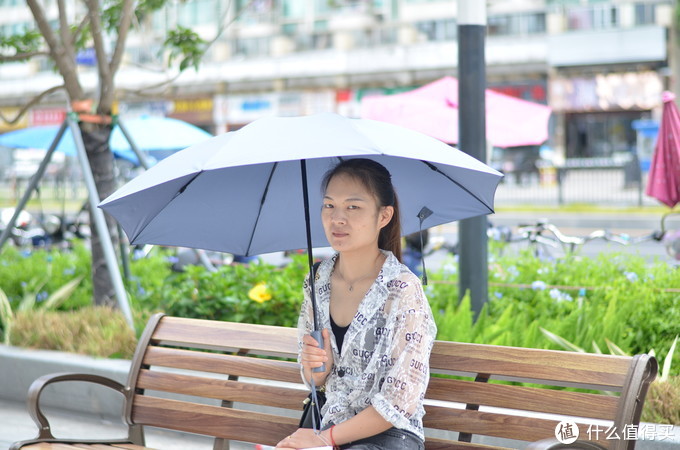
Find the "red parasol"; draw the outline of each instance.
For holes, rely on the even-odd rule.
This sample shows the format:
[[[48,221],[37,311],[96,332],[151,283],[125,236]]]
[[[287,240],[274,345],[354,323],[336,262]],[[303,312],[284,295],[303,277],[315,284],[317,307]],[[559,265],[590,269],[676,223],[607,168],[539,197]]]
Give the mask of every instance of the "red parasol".
[[[667,90],[663,95],[663,112],[654,154],[650,169],[646,194],[657,199],[671,208],[680,202],[680,113],[674,101],[676,96]]]

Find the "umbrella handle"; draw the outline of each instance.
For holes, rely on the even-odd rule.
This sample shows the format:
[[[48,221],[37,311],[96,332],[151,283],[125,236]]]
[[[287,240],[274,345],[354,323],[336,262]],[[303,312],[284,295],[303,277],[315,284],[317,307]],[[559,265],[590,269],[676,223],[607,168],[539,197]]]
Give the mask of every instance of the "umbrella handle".
[[[318,342],[318,347],[322,349],[324,348],[324,341],[321,330],[315,330],[310,333],[313,338]],[[318,373],[325,372],[326,368],[324,363],[322,366],[312,369],[313,372]]]

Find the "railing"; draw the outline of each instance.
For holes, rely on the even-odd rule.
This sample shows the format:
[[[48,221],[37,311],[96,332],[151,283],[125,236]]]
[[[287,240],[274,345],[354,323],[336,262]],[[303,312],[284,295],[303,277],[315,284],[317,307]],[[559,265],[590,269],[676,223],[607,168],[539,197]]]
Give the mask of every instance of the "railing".
[[[617,161],[605,158],[592,160],[568,160],[568,164],[557,167],[551,166],[544,166],[529,172],[507,172],[505,178],[498,188],[496,198],[496,205],[536,204],[541,205],[561,205],[577,203],[592,204],[604,204],[622,207],[637,207],[659,205],[658,201],[645,195],[644,191],[647,183],[647,174],[639,170],[639,164],[629,161]]]

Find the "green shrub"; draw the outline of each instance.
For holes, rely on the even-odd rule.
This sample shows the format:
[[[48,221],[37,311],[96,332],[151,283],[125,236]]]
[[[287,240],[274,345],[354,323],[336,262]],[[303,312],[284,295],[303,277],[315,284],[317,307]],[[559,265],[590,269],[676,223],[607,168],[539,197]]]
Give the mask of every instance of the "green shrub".
[[[659,354],[667,354],[675,337],[680,333],[680,293],[675,288],[680,285],[680,270],[662,262],[650,264],[641,257],[633,255],[609,254],[594,258],[568,258],[554,262],[541,261],[526,253],[516,257],[492,258],[490,264],[489,300],[475,321],[469,311],[469,303],[465,298],[459,305],[457,291],[458,280],[456,266],[452,261],[443,265],[440,271],[430,274],[430,284],[426,289],[439,329],[439,339],[540,348],[561,348],[540,332],[541,328],[561,337],[588,351],[609,352],[609,343],[614,343],[630,354],[646,353],[653,349]],[[676,352],[673,373],[680,374],[680,354]]]
[[[171,274],[158,294],[159,308],[168,314],[187,317],[288,326],[296,326],[302,299],[302,281],[307,271],[306,257],[297,256],[292,263],[282,268],[260,262],[247,265],[228,265],[220,267],[216,272],[211,272],[200,266],[187,266],[184,272]],[[263,295],[257,296],[258,291]]]

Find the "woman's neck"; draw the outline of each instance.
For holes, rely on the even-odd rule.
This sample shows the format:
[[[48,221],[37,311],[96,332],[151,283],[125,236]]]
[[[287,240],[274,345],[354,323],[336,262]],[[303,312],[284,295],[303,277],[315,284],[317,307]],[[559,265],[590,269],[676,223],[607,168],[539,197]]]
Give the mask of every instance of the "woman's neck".
[[[351,252],[341,252],[340,255],[337,268],[341,273],[342,277],[349,282],[360,278],[371,272],[379,271],[378,267],[381,266],[384,259],[383,253],[376,247],[373,251]]]

